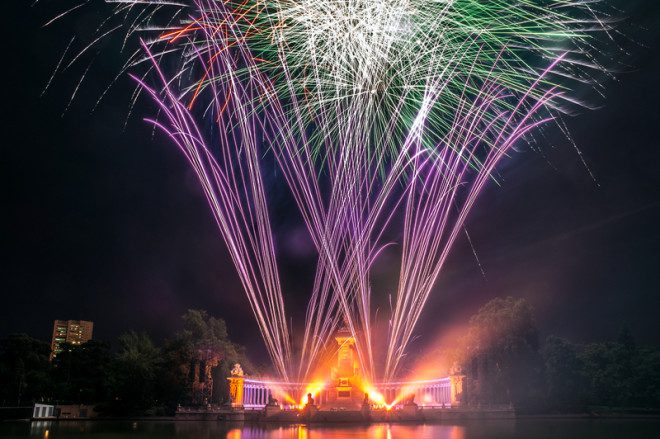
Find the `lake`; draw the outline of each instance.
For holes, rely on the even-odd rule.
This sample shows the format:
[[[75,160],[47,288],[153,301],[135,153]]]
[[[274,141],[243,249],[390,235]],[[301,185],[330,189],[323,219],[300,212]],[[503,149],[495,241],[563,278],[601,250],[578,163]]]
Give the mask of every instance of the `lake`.
[[[251,424],[231,424],[215,422],[183,421],[176,422],[166,421],[87,421],[0,423],[0,437],[7,438],[77,439],[87,438],[98,439],[150,439],[161,438],[194,439],[345,439],[366,437],[381,439],[411,438],[418,439],[552,439],[641,439],[660,438],[660,419],[524,419],[520,420],[474,421],[458,425],[434,424],[313,425]]]

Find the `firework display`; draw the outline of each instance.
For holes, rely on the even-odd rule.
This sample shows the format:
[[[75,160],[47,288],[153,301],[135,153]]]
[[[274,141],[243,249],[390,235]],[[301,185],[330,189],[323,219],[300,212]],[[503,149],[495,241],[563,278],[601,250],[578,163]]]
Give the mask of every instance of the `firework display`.
[[[104,6],[107,15],[84,44],[71,41],[52,75],[81,60],[101,39],[120,34],[124,42],[139,38],[140,47],[127,53],[119,74],[129,73],[138,85],[135,96],[146,95],[156,104],[157,112],[146,120],[169,136],[196,174],[237,271],[275,368],[284,380],[307,380],[337,328],[344,323],[355,339],[355,350],[368,380],[395,378],[420,316],[455,242],[464,230],[466,219],[485,185],[497,178],[496,169],[516,144],[531,140],[538,128],[553,123],[562,129],[561,116],[582,105],[571,93],[577,84],[597,85],[590,74],[603,70],[595,59],[599,52],[596,35],[609,35],[611,22],[599,1],[571,0],[250,0],[109,0],[72,4],[50,21],[59,22],[85,8]],[[318,253],[317,270],[309,298],[300,352],[294,352],[280,283],[262,169],[262,156],[273,155]],[[384,237],[396,216],[403,218],[399,281],[392,302],[382,368],[375,357],[370,269],[388,242]]]

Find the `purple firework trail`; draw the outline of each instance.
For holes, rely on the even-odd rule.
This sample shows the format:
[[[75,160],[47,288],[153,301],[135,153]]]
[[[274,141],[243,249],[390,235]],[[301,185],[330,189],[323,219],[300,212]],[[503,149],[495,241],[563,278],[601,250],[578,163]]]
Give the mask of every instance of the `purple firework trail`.
[[[227,68],[229,79],[222,91],[213,83],[210,94],[219,133],[231,133],[231,138],[222,136],[218,142],[223,160],[216,161],[193,117],[181,99],[176,98],[158,64],[153,64],[164,86],[158,93],[140,82],[159,105],[168,122],[150,121],[166,132],[183,151],[200,178],[219,226],[230,248],[270,352],[279,371],[286,378],[289,362],[284,308],[277,279],[266,205],[259,169],[259,133],[268,133],[269,139],[320,255],[319,266],[308,311],[300,372],[305,375],[311,372],[326,343],[343,319],[359,341],[358,352],[366,370],[370,369],[371,344],[368,335],[370,313],[369,302],[368,271],[379,250],[377,243],[392,215],[391,202],[405,205],[404,241],[400,282],[392,319],[385,372],[387,379],[393,376],[428,296],[454,241],[462,228],[467,214],[498,163],[521,136],[552,118],[532,118],[557,94],[554,88],[535,98],[531,87],[510,111],[490,112],[501,102],[512,98],[505,88],[490,80],[483,84],[475,100],[466,99],[455,113],[452,128],[440,144],[430,151],[421,145],[428,114],[445,82],[430,84],[418,114],[399,154],[389,167],[385,181],[375,190],[380,164],[355,163],[340,156],[333,164],[332,196],[326,206],[322,201],[321,190],[307,140],[295,127],[296,117],[291,117],[273,93],[269,80],[255,70],[249,82],[232,75],[235,53],[225,56],[216,56],[211,64],[216,71]],[[263,117],[257,118],[251,93],[270,97]],[[477,169],[473,167],[477,152],[487,142],[490,148]],[[539,83],[560,61],[559,57],[537,78]],[[406,181],[405,197],[396,195],[395,187]],[[234,250],[234,240],[248,240]],[[209,172],[199,165],[205,161],[213,171]],[[259,276],[271,282],[260,287]]]
[[[259,0],[227,1],[106,0],[116,7],[91,40],[69,61],[64,61],[72,39],[53,74],[69,67],[100,40],[122,28],[128,28],[121,47],[137,32],[158,33],[130,55],[121,70],[147,66],[140,76],[134,75],[139,93],[144,92],[157,104],[158,117],[146,119],[175,142],[196,174],[237,271],[277,373],[289,381],[297,365],[297,379],[304,381],[313,373],[336,329],[344,323],[356,339],[356,350],[367,379],[394,378],[421,313],[453,245],[480,193],[517,142],[528,140],[536,128],[555,119],[572,101],[562,80],[588,82],[581,69],[601,69],[590,57],[591,41],[585,36],[595,30],[608,30],[607,21],[593,12],[593,2],[524,0],[513,6],[506,0],[458,0],[450,2],[426,2],[422,0],[357,0],[353,1],[295,0],[264,2]],[[317,271],[309,300],[300,356],[295,363],[277,266],[261,164],[264,153],[272,152],[318,253]],[[387,243],[384,237],[395,216],[404,215],[400,276],[389,322],[384,369],[376,371],[370,269]],[[547,67],[536,71],[524,61],[525,55],[540,57]],[[78,3],[50,21],[55,21],[81,8]],[[161,14],[167,17],[166,25],[154,26]],[[572,9],[579,11],[575,18],[567,14]]]

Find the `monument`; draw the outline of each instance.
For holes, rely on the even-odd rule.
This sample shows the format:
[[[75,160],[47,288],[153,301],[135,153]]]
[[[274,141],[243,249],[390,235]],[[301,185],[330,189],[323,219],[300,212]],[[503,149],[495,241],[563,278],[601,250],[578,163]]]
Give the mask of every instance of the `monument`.
[[[329,384],[327,388],[327,398],[323,405],[332,408],[359,409],[362,405],[364,394],[362,390],[362,375],[356,351],[355,340],[350,331],[344,326],[336,333],[335,338],[337,345],[337,357],[335,365],[331,368]]]
[[[235,363],[231,371],[231,376],[227,378],[229,382],[229,394],[232,408],[242,409],[243,407],[244,374],[242,369],[239,363]]]

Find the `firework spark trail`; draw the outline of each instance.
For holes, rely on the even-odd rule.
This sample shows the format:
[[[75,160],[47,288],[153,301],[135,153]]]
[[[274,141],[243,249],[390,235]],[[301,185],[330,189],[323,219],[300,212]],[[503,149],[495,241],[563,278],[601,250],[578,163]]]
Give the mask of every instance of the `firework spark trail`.
[[[329,269],[335,281],[335,286],[339,289],[343,289],[343,282],[339,279],[341,270],[337,264],[337,239],[325,232],[326,228],[324,224],[325,212],[318,196],[309,196],[315,192],[319,192],[315,182],[310,180],[310,176],[315,176],[313,169],[309,168],[311,162],[308,158],[304,158],[299,154],[296,140],[293,135],[286,139],[293,141],[283,143],[282,153],[289,155],[282,162],[285,174],[293,184],[291,184],[294,194],[302,194],[295,199],[300,206],[313,237],[322,255],[328,255]],[[345,292],[341,297],[344,302],[344,307],[347,307],[347,296]],[[350,327],[352,323],[350,315],[347,319]],[[284,125],[280,125],[278,129],[289,125],[285,121]],[[340,228],[330,226],[333,231]]]
[[[209,202],[212,206],[215,212],[221,208],[218,204],[217,197],[209,196]],[[200,165],[196,165],[196,170],[199,175],[201,180],[208,180],[208,176],[203,172],[199,170]],[[271,353],[273,350],[273,346],[272,348],[273,343],[269,343],[268,340],[269,336],[267,335],[268,329],[263,331],[267,334],[263,336],[265,337],[267,343],[270,347]],[[209,185],[209,181],[203,181],[203,184],[207,193],[212,192],[208,187]],[[263,319],[260,318],[258,310],[255,312],[259,321],[261,319],[260,325],[263,329],[264,325]],[[318,216],[318,212],[322,212],[322,208],[318,207],[314,211]],[[237,261],[236,263],[240,273],[242,271],[240,264]],[[222,218],[217,219],[222,228],[223,219]],[[251,302],[254,303],[256,302],[256,298],[253,294]],[[227,240],[230,241],[227,237],[228,233],[225,229],[224,233]],[[195,138],[194,133],[188,136],[190,138]],[[170,100],[174,99],[171,93],[169,93]],[[153,56],[150,54],[148,58],[153,60]],[[183,128],[179,127],[177,131],[181,132]],[[248,294],[251,286],[247,285]],[[188,126],[181,123],[178,124],[181,126]],[[228,242],[228,244],[231,249],[231,242]],[[87,50],[88,46],[83,49],[83,51]],[[236,259],[236,257],[232,252],[232,256]],[[109,32],[107,30],[104,35],[105,35]],[[158,125],[162,128],[165,128],[161,125]],[[338,270],[335,266],[335,272]],[[320,223],[317,218],[316,222]],[[310,205],[314,205],[311,202]],[[244,283],[248,283],[245,281],[244,279]],[[229,202],[225,204],[230,204]],[[273,360],[276,362],[278,360]],[[193,165],[196,163],[192,163]],[[319,197],[315,198],[318,199]],[[200,159],[197,160],[200,161]]]
[[[250,102],[249,100],[238,98],[239,99],[235,99],[235,101],[239,102],[239,106],[244,102]],[[318,209],[313,213],[318,214],[323,212],[320,208],[316,208]],[[223,93],[214,93],[211,95],[216,96],[220,95]],[[222,60],[225,58],[220,57],[216,57],[216,60]],[[241,119],[239,116],[238,120],[240,121]],[[222,51],[222,49],[221,48],[218,52]],[[237,88],[236,86],[232,88]],[[218,207],[214,208],[217,209],[217,208]],[[316,200],[318,199],[317,197]]]
[[[363,328],[369,326],[369,304],[370,295],[369,286],[364,284],[368,279],[368,271],[374,259],[375,245],[368,239],[377,231],[377,237],[382,233],[392,214],[386,219],[380,229],[375,226],[374,219],[378,217],[385,203],[390,196],[393,183],[397,181],[401,174],[396,172],[390,172],[380,194],[375,203],[376,208],[364,208],[368,216],[365,220],[361,220],[359,215],[355,215],[357,209],[350,206],[357,206],[369,199],[370,191],[360,193],[358,197],[350,191],[362,186],[354,176],[344,184],[335,182],[332,189],[349,191],[349,195],[342,193],[334,199],[337,206],[349,206],[348,213],[352,214],[347,222],[342,219],[347,216],[341,214],[341,209],[337,209],[336,214],[329,214],[327,217],[337,219],[335,229],[354,230],[353,234],[349,236],[348,244],[353,243],[359,243],[352,247],[348,245],[347,251],[352,255],[345,257],[343,269],[343,279],[353,276],[354,290],[358,292],[346,299],[346,303],[351,303],[350,299],[358,298],[357,305],[363,307],[356,310],[352,307],[344,312],[350,314],[357,313]],[[371,346],[371,340],[365,336],[363,342],[367,347]],[[418,139],[418,134],[417,130],[413,129],[411,139]],[[337,297],[332,298],[331,306],[335,305]],[[405,163],[405,160],[397,160],[397,164]],[[404,142],[407,146],[411,143],[410,139]],[[402,152],[400,158],[404,158],[407,154]],[[419,120],[424,117],[424,111],[422,111]],[[326,340],[325,336],[319,336],[319,339]],[[329,240],[333,241],[337,238],[332,236]],[[357,341],[360,334],[355,334]],[[420,122],[413,126],[421,126]],[[331,202],[330,212],[333,211]],[[369,250],[364,249],[368,244]],[[312,311],[308,315],[314,316]],[[401,151],[407,151],[406,147]],[[328,336],[333,335],[329,331]],[[376,177],[372,174],[371,179]],[[368,333],[363,329],[363,333]],[[366,354],[371,354],[368,350]]]
[[[580,103],[566,93],[574,83],[591,83],[588,71],[601,70],[591,53],[595,50],[591,33],[609,29],[609,20],[595,11],[597,1],[571,0],[455,0],[440,2],[421,0],[230,0],[226,1],[106,0],[117,7],[66,65],[77,63],[95,44],[126,27],[121,50],[133,34],[156,34],[144,43],[144,52],[130,52],[121,72],[145,64],[148,70],[135,80],[156,101],[165,121],[150,120],[178,145],[197,174],[240,277],[271,357],[282,378],[289,375],[291,351],[263,183],[259,167],[261,154],[270,149],[274,155],[318,253],[317,271],[307,310],[299,373],[304,380],[342,320],[355,338],[362,369],[370,379],[375,378],[372,330],[370,268],[383,246],[384,231],[403,205],[404,225],[400,279],[389,330],[385,374],[393,377],[426,301],[466,217],[482,189],[513,145],[542,123]],[[199,127],[212,118],[215,136],[205,139]],[[161,86],[150,89],[145,80],[154,72]],[[554,60],[540,75],[532,66]],[[50,22],[82,9],[76,6]]]
[[[328,257],[320,259],[320,265],[328,263],[334,278],[335,295],[331,303],[336,303],[336,298],[339,297],[342,310],[351,330],[358,339],[357,322],[353,322],[353,315],[355,311],[350,304],[352,297],[360,297],[362,301],[362,308],[358,307],[355,320],[361,320],[363,334],[368,334],[369,324],[369,294],[365,285],[365,269],[364,258],[351,260],[350,256],[345,258],[347,263],[339,266],[340,253],[337,242],[343,242],[337,236],[327,232],[323,220],[325,216],[322,207],[317,198],[309,199],[308,195],[314,191],[309,191],[309,171],[304,170],[310,163],[309,159],[310,151],[306,148],[309,144],[303,136],[303,148],[307,153],[306,158],[301,162],[299,158],[299,142],[283,142],[284,148],[288,154],[283,169],[294,170],[289,172],[289,186],[302,187],[300,191],[304,196],[296,199],[303,212],[306,208],[309,213],[306,222],[316,240],[321,256],[325,253]],[[333,199],[342,199],[345,205],[361,206],[360,201],[365,201],[356,196],[350,189],[361,180],[353,176],[343,179],[339,178],[333,182],[333,190],[340,186],[342,181],[350,182],[346,192],[337,191],[341,196]],[[340,224],[345,218],[349,218],[349,222],[344,224],[344,228],[358,228],[355,216],[338,214],[331,217],[337,219],[336,224]],[[336,131],[341,135],[346,136],[352,132],[366,132],[348,124],[351,129],[341,128],[337,129],[333,127],[322,129],[326,133]],[[360,271],[355,277],[357,284],[348,283],[346,287],[342,287],[345,278],[354,276],[338,275],[347,269]],[[361,142],[351,142],[342,136],[339,141],[342,146],[340,153],[350,152],[351,144],[355,145]],[[294,100],[293,108],[297,123],[305,117],[300,109],[301,105]],[[364,365],[370,363],[369,353],[362,354],[358,346],[358,352]],[[348,291],[351,285],[356,285],[361,294],[349,295]],[[367,337],[363,344],[369,349],[371,344]],[[290,88],[294,87],[290,78],[288,82]],[[339,118],[336,123],[340,124],[345,119]],[[297,166],[291,166],[291,162],[295,162],[298,160]],[[339,114],[343,114],[341,109],[334,109]],[[344,163],[345,159],[339,158],[338,163]],[[337,230],[342,227],[331,227],[331,230]],[[358,250],[354,253],[359,256],[362,252]],[[304,127],[298,131],[304,134]],[[300,182],[307,182],[307,187]],[[291,91],[290,96],[296,96]],[[308,316],[313,315],[315,313],[308,313]],[[339,171],[340,176],[345,175]],[[290,137],[295,137],[295,133]],[[368,365],[364,370],[368,370]],[[346,171],[350,174],[350,170]]]
[[[369,198],[355,189],[364,189],[360,182],[365,179],[359,175],[364,171],[363,166],[355,166],[355,159],[358,155],[350,150],[350,145],[359,145],[364,139],[360,138],[356,141],[343,138],[341,142],[345,147],[339,151],[347,157],[340,157],[334,162],[329,158],[331,164],[340,163],[332,168],[330,175],[338,175],[331,184],[333,190],[327,217],[335,219],[334,224],[329,228],[334,231],[341,230],[344,235],[351,230],[355,233],[349,237],[348,243],[358,243],[358,245],[344,249],[350,256],[344,256],[345,262],[341,270],[344,274],[343,279],[352,275],[353,279],[343,291],[351,291],[351,284],[354,290],[360,293],[347,297],[343,292],[342,302],[344,314],[348,315],[347,319],[349,327],[353,326],[351,320],[352,315],[356,312],[357,318],[361,323],[361,332],[366,335],[363,345],[366,346],[367,354],[369,361],[372,353],[368,351],[371,346],[371,342],[369,338],[369,299],[370,293],[366,284],[368,268],[370,264],[369,258],[365,256],[364,245],[366,232],[358,233],[364,228],[364,224],[356,213],[366,209],[363,203]],[[362,133],[368,132],[368,129],[351,128],[339,130],[343,135],[353,132]],[[360,299],[357,311],[350,305],[352,296]],[[346,242],[339,237],[335,235],[325,239],[330,242]],[[332,300],[331,307],[336,303],[336,295]],[[352,272],[347,273],[345,269],[356,269]],[[360,334],[354,334],[359,341]],[[315,316],[311,311],[307,316]],[[325,132],[333,131],[326,128]],[[348,162],[346,167],[341,165]],[[326,337],[320,337],[323,341]]]
[[[224,125],[218,143],[222,158],[217,160],[206,143],[192,114],[172,91],[168,81],[153,58],[154,66],[163,86],[162,95],[144,83],[141,79],[134,77],[157,103],[167,120],[167,125],[158,121],[150,120],[171,138],[184,154],[197,175],[248,296],[253,311],[274,364],[281,376],[287,380],[290,361],[289,338],[280,286],[276,268],[272,238],[258,162],[254,127],[249,125],[251,119],[238,108],[232,122],[238,122],[236,126]],[[145,52],[150,53],[146,45]]]
[[[326,138],[332,138],[337,139],[336,144],[341,146],[342,151],[350,151],[352,146],[358,145],[361,142],[356,142],[351,139],[344,136],[351,132],[365,132],[368,130],[364,130],[357,129],[351,130],[341,127],[332,127],[329,129],[322,129],[320,130]],[[364,306],[360,309],[358,309],[358,318],[365,322],[369,323],[367,319],[368,313],[363,312],[369,307],[368,300],[369,295],[365,291],[363,281],[358,289],[361,292],[362,302]],[[337,115],[336,124],[339,125],[343,122],[352,122],[356,119],[360,120],[359,113],[348,113],[353,117],[344,117],[342,110],[334,110]],[[314,73],[313,77],[316,81],[317,89],[321,90],[323,85],[318,83],[324,80],[319,81],[318,77],[322,75],[318,73],[317,66],[323,64],[323,59],[320,63],[314,53],[310,58],[314,59],[311,63]],[[324,95],[320,93],[317,97],[317,104],[322,109],[325,102],[329,102],[336,105],[336,104],[342,97]],[[349,326],[351,326],[351,331],[354,331],[353,326],[350,321],[350,316],[352,315],[352,311],[347,304],[348,302],[344,296],[344,294],[340,289],[337,293],[341,295],[343,312],[349,316]],[[339,55],[347,53],[352,54],[356,51],[359,55],[362,49],[354,50],[354,48],[348,47],[344,47],[335,53]],[[361,206],[359,202],[360,198],[350,197],[354,193],[348,192],[344,194],[349,202],[353,204],[357,207]],[[295,86],[290,86],[291,79],[287,78],[287,91],[286,95],[290,97],[295,95]],[[329,82],[342,83],[346,82],[350,83],[352,78],[340,77],[342,78],[331,77]],[[364,75],[369,78],[378,77],[379,73],[377,68],[374,72]],[[307,7],[303,9],[307,13],[314,13],[315,9],[312,7]],[[342,62],[342,56],[335,57],[331,56],[325,58],[325,62],[331,59],[338,59]],[[355,265],[359,270],[363,269],[364,265],[357,261],[356,261]],[[523,91],[524,83],[517,83],[517,89]],[[368,62],[363,59],[357,61],[355,64],[362,65]],[[356,277],[361,281],[365,279],[364,274],[360,274]],[[354,216],[349,227],[355,227],[356,224]],[[336,41],[338,38],[327,38],[326,41]],[[360,180],[359,178],[355,178],[352,183],[357,184]],[[283,59],[281,64],[287,66],[287,60]],[[333,136],[326,134],[332,131],[336,131]],[[349,11],[347,15],[352,15],[355,11]],[[510,75],[507,79],[510,83],[512,79]],[[367,330],[363,330],[363,332],[368,334],[368,329]],[[520,72],[519,68],[518,70],[513,70],[517,73]],[[334,88],[330,87],[330,94]],[[365,107],[369,107],[368,102],[367,101]],[[365,104],[364,99],[360,104]],[[380,53],[387,52],[387,50],[384,50]],[[471,62],[470,56],[467,60]],[[396,145],[396,141],[391,143]],[[369,345],[368,340],[365,344]],[[350,32],[346,34],[350,36]],[[568,36],[568,32],[564,35]],[[369,59],[369,55],[365,58]],[[332,171],[330,175],[334,175]],[[334,73],[330,72],[332,76]],[[368,328],[368,324],[365,326]]]
[[[387,174],[387,178],[380,192],[373,190],[378,173],[374,171],[382,168],[382,164],[379,160],[373,165],[373,169],[369,169],[368,162],[363,160],[346,181],[333,181],[332,189],[345,190],[347,194],[343,193],[335,199],[339,205],[358,206],[349,210],[353,215],[349,218],[349,222],[342,224],[344,229],[355,231],[350,237],[349,243],[357,243],[352,250],[354,257],[348,259],[348,269],[358,267],[354,271],[354,291],[360,292],[355,295],[358,300],[357,305],[362,308],[343,310],[349,314],[357,313],[362,325],[362,333],[367,334],[363,343],[369,348],[372,344],[369,335],[370,292],[368,284],[368,271],[378,250],[376,243],[380,238],[394,211],[387,216],[380,227],[376,227],[375,221],[379,218],[387,200],[392,196],[391,192],[394,183],[398,181],[408,162],[406,158],[412,155],[409,150],[414,141],[419,141],[420,129],[434,99],[425,99],[422,104],[416,122],[412,124],[411,131],[404,142],[398,157]],[[354,214],[359,210],[363,210],[367,216],[366,220],[361,220],[359,215]],[[443,86],[436,84],[435,90],[441,90],[448,83],[445,77]],[[343,218],[338,212],[327,216],[331,218]],[[352,140],[352,144],[359,145],[362,139]],[[356,131],[361,133],[370,131],[366,129]],[[353,131],[348,129],[341,132],[347,133]],[[332,176],[336,173],[338,169],[333,169]],[[344,159],[340,159],[336,162],[343,163]],[[353,334],[359,340],[359,334]],[[344,278],[348,274],[344,270]],[[367,351],[367,355],[371,355],[371,351]],[[344,138],[345,145],[349,142]],[[369,249],[365,250],[366,245]]]
[[[454,242],[478,196],[498,163],[508,152],[517,140],[539,125],[552,120],[551,115],[535,121],[532,117],[544,108],[544,104],[557,96],[556,89],[550,89],[538,99],[534,98],[530,109],[525,108],[524,103],[532,94],[533,88],[563,60],[560,56],[540,75],[538,80],[518,101],[511,113],[502,113],[482,129],[477,127],[487,121],[482,117],[494,103],[507,97],[504,91],[497,87],[470,103],[472,107],[466,119],[459,119],[449,143],[439,149],[439,155],[429,170],[418,165],[416,172],[422,178],[421,187],[412,191],[406,207],[404,244],[400,282],[391,330],[385,369],[386,380],[394,377],[403,354],[403,348],[407,345],[427,299]],[[465,161],[464,156],[474,157],[478,148],[489,136],[493,139],[486,157],[476,175],[469,176],[471,158]],[[468,186],[467,193],[456,217],[451,213],[464,186]],[[414,178],[415,185],[420,179]],[[498,121],[504,122],[500,127]]]

